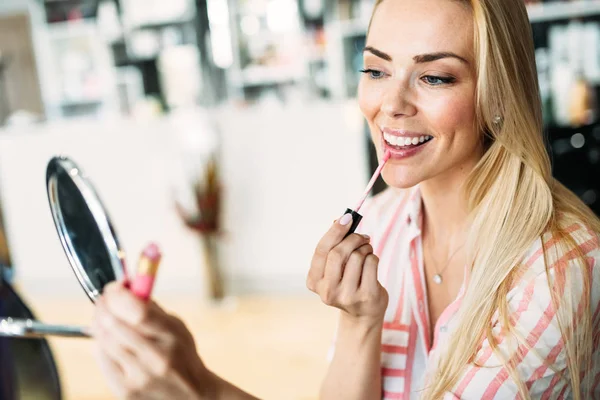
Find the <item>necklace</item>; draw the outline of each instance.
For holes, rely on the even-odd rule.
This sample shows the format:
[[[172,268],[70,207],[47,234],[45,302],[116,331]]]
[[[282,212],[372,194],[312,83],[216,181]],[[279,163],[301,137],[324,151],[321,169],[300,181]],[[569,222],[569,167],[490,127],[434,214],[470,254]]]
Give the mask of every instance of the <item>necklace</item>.
[[[441,285],[443,282],[443,278],[442,274],[446,269],[449,265],[452,259],[464,245],[465,244],[463,244],[455,250],[452,254],[448,259],[445,266],[444,267],[441,271],[437,271],[437,267],[436,270],[436,275],[434,275],[433,280],[436,284]]]

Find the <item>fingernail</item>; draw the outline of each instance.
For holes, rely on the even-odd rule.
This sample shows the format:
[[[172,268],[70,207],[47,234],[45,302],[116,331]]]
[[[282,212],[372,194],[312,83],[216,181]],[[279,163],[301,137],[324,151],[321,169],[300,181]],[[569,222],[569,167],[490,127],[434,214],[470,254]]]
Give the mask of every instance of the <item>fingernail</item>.
[[[361,235],[365,238],[365,239],[370,240],[370,236],[366,234]]]
[[[349,224],[352,220],[352,215],[348,213],[342,216],[339,221],[339,224],[344,226]]]

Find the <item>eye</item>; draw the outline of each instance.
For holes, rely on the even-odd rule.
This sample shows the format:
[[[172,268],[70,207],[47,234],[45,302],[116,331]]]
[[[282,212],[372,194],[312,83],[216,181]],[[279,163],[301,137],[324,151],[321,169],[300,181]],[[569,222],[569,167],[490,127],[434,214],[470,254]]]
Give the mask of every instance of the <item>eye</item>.
[[[429,85],[434,86],[439,86],[453,83],[455,80],[454,78],[450,78],[435,76],[425,76],[421,79]]]
[[[360,70],[361,73],[368,74],[371,79],[379,79],[383,78],[385,74],[384,72],[372,69],[364,69]]]

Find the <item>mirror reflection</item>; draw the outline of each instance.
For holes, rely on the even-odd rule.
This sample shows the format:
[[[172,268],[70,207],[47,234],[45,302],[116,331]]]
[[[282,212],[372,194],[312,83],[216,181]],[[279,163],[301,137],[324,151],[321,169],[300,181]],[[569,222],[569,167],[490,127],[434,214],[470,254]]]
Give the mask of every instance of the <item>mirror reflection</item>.
[[[57,171],[54,184],[56,188],[58,207],[60,211],[59,219],[63,225],[66,233],[65,238],[69,243],[69,247],[72,248],[78,259],[77,264],[83,268],[83,279],[87,278],[94,290],[100,293],[106,284],[117,279],[116,275],[113,269],[106,243],[90,209],[90,205],[87,204],[80,189],[67,170],[60,168]]]

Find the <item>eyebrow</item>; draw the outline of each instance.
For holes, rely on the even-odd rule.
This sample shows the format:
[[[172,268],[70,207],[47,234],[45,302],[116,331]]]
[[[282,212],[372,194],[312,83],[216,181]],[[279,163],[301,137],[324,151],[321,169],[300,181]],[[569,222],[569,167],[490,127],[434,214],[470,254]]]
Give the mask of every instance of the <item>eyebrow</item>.
[[[413,57],[414,63],[427,63],[446,58],[455,58],[469,66],[469,63],[466,59],[452,52],[433,52],[435,53],[430,53],[418,55]],[[366,46],[363,50],[363,52],[368,52],[387,61],[392,61],[392,57],[388,54],[371,46]]]

